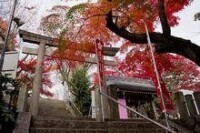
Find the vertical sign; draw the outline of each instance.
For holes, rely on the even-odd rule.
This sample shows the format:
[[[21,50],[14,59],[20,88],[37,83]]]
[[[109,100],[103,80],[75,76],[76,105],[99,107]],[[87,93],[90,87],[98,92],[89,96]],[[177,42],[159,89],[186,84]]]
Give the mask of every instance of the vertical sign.
[[[100,89],[101,87],[101,90],[104,85],[103,84],[104,78],[103,73],[104,69],[104,65],[102,64],[104,64],[103,60],[104,62],[103,57],[103,42],[98,39],[96,39],[96,44],[95,48],[97,57],[97,62],[99,73],[99,77]]]
[[[101,93],[104,89],[104,87],[103,70],[104,70],[103,65],[103,45],[102,41],[101,41],[98,39],[96,39],[96,43],[95,47],[97,59],[97,63],[99,74],[98,72],[99,76],[99,90]],[[104,121],[105,116],[104,113],[104,105],[102,95],[98,94],[96,99],[99,99],[95,101],[99,101],[95,104],[97,104],[96,113],[97,122],[98,121]]]

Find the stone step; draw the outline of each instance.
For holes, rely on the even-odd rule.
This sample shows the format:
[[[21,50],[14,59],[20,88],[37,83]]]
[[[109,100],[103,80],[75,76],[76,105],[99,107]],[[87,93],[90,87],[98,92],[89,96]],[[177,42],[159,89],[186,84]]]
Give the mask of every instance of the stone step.
[[[105,121],[114,121],[127,122],[147,122],[147,120],[142,118],[134,118],[132,119],[118,119],[120,120],[112,119],[105,119]]]
[[[39,115],[36,120],[59,120],[57,119],[62,120],[82,120],[97,121],[93,118],[85,117],[78,116],[80,117],[68,116],[54,115]],[[146,120],[141,118],[127,119],[118,119],[120,120],[112,119],[107,119],[106,117],[105,121],[121,121],[125,122],[125,121],[129,122],[130,121],[132,122],[137,121],[135,122],[144,121],[148,121]]]
[[[59,128],[31,128],[30,133],[166,133],[166,131],[161,129],[154,128],[148,129],[120,129],[117,128],[113,129],[75,129]]]
[[[40,115],[34,120],[85,120],[94,121],[96,120],[92,118],[82,117],[77,117],[62,115],[64,116],[58,115]]]
[[[43,127],[47,128],[48,127],[61,128],[65,128],[76,129],[81,128],[85,129],[85,128],[89,129],[98,128],[105,128],[105,129],[118,127],[119,128],[153,128],[159,127],[158,126],[152,123],[145,121],[133,121],[135,122],[129,121],[115,121],[99,122],[95,121],[81,120],[37,120],[33,122],[32,127]]]

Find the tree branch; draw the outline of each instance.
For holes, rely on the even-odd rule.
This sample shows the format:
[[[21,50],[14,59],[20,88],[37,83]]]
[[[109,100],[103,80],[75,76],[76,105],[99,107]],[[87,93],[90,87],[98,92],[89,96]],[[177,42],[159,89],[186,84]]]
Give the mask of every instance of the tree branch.
[[[171,30],[169,25],[168,22],[165,10],[165,7],[164,0],[158,0],[158,7],[159,17],[160,19],[163,32],[164,35],[169,36],[171,35]]]
[[[175,53],[183,56],[191,60],[200,66],[200,47],[193,43],[189,40],[187,40],[173,36],[166,36],[164,33],[152,32],[150,33],[149,33],[151,41],[151,42],[155,44],[155,48],[157,53],[165,53],[163,52]],[[109,29],[116,34],[123,38],[128,40],[133,43],[143,44],[147,43],[147,38],[145,33],[138,34],[134,33],[132,33],[123,28],[119,28],[113,21],[112,15],[112,11],[110,11],[107,15],[106,22],[107,20],[107,28]]]

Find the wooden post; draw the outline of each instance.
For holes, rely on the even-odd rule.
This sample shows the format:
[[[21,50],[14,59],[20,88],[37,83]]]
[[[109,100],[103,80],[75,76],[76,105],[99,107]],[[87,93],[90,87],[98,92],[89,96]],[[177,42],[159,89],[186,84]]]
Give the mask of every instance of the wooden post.
[[[35,70],[35,77],[33,82],[33,86],[32,95],[30,103],[30,110],[31,114],[33,117],[37,117],[38,113],[39,106],[40,90],[40,89],[42,85],[41,80],[42,82],[42,67],[43,69],[42,64],[44,59],[45,53],[45,45],[46,47],[45,43],[41,42],[39,46],[38,56],[37,58],[37,62]]]

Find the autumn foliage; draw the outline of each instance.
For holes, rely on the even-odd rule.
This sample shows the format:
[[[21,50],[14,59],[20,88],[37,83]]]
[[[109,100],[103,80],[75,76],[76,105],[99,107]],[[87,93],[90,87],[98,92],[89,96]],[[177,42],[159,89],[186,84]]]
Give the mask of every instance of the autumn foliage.
[[[191,61],[181,56],[173,54],[155,54],[155,58],[157,67],[159,72],[166,84],[170,91],[175,92],[179,90],[180,89],[187,89],[196,91],[200,91],[199,88],[200,70],[196,64],[195,64]],[[124,60],[119,63],[118,67],[121,72],[126,76],[146,79],[150,79],[154,81],[156,80],[154,68],[152,64],[152,60],[148,48],[146,48],[146,45],[135,45],[128,53]]]
[[[35,74],[35,69],[37,61],[35,58],[28,58],[28,55],[18,61],[18,65],[17,80],[21,83],[25,83],[27,85],[27,89],[30,90],[33,88],[33,82]],[[53,84],[51,80],[50,79],[50,71],[52,66],[50,62],[46,60],[43,64],[43,68],[42,83],[43,84],[41,88],[40,89],[40,93],[48,96],[52,96],[53,94],[47,89],[45,88],[50,87],[52,87]]]
[[[9,34],[7,49],[6,47],[6,51],[15,51],[16,46],[17,48],[16,39],[16,34],[12,32]],[[5,38],[6,31],[8,26],[8,21],[4,20],[1,16],[0,19],[0,41],[4,42]]]
[[[48,16],[42,19],[41,26],[45,32],[47,32],[53,36],[61,37],[60,48],[53,53],[52,58],[59,58],[62,60],[66,59],[73,64],[73,62],[68,60],[80,61],[94,53],[94,47],[96,39],[101,40],[106,46],[111,47],[117,45],[121,46],[121,52],[126,54],[125,59],[117,61],[119,65],[116,68],[126,76],[155,80],[155,75],[154,70],[148,49],[146,45],[147,41],[145,32],[144,23],[147,25],[155,50],[161,52],[156,54],[156,60],[159,72],[166,84],[171,90],[176,91],[183,88],[198,91],[199,85],[198,81],[199,79],[199,69],[194,63],[183,57],[184,56],[195,62],[196,59],[192,57],[182,49],[176,46],[183,44],[185,40],[171,36],[170,28],[178,25],[179,21],[179,17],[174,14],[182,10],[192,2],[192,0],[140,0],[98,0],[95,2],[90,2],[78,4],[72,7],[57,6],[53,8]],[[163,34],[155,32],[156,26],[161,23]],[[131,50],[127,52],[130,47],[131,45]]]

